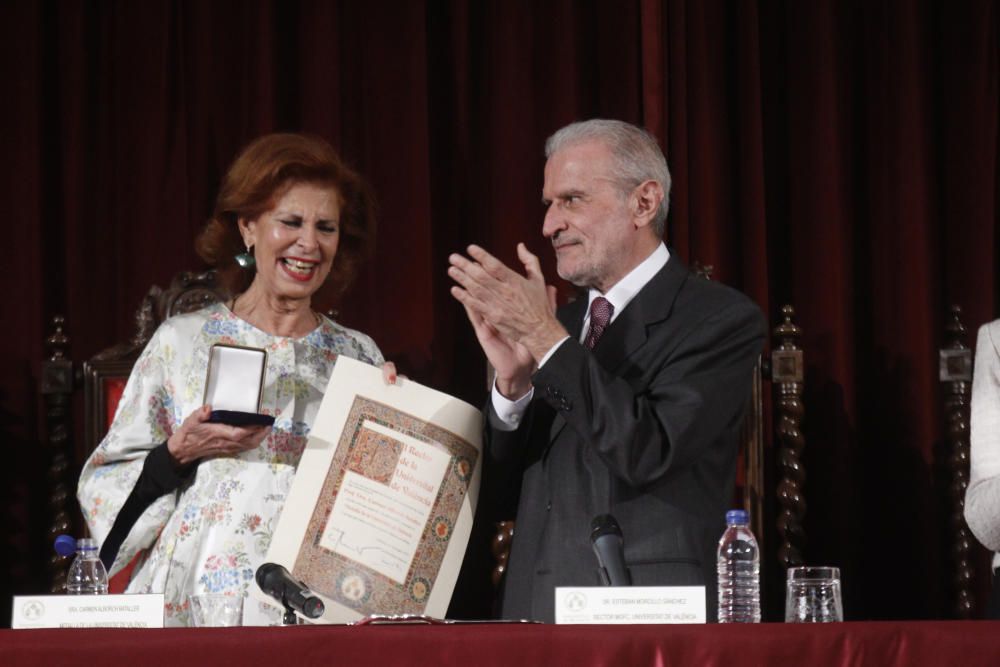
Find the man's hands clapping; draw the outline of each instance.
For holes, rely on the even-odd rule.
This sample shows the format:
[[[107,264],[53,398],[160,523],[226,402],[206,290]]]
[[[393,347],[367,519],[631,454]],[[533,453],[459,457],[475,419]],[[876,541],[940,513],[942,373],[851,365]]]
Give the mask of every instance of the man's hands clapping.
[[[505,265],[483,249],[475,245],[468,246],[468,258],[459,254],[450,255],[449,276],[459,284],[451,288],[451,293],[464,307],[482,348],[497,372],[497,388],[505,397],[517,399],[530,389],[530,377],[540,360],[552,346],[568,335],[555,316],[555,288],[545,284],[538,258],[521,243],[517,247],[517,254],[526,271],[523,276]]]

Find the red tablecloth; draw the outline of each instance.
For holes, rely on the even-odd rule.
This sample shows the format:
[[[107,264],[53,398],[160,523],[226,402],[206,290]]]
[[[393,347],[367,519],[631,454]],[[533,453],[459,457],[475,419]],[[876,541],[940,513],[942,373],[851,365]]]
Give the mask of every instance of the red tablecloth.
[[[311,665],[502,665],[506,667],[551,666],[640,666],[825,665],[924,665],[966,667],[1000,664],[1000,622],[879,622],[808,625],[765,624],[744,626],[697,625],[685,626],[569,626],[490,624],[439,626],[402,626],[128,630],[0,630],[0,664],[6,667],[52,665],[168,665],[172,667],[198,665],[276,665],[280,667]]]

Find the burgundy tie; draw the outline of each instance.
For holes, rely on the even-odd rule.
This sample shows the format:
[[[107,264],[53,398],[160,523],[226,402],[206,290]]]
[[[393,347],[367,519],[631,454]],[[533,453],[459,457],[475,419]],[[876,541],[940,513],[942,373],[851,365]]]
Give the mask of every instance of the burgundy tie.
[[[584,342],[585,347],[592,350],[604,332],[611,318],[614,308],[608,300],[603,297],[598,297],[593,300],[590,309],[590,327]]]

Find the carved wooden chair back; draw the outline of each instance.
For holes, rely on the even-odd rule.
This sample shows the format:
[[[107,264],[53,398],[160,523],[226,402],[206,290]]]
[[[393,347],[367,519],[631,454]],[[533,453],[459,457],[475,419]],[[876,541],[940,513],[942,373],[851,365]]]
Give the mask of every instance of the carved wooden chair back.
[[[85,409],[84,422],[85,426],[84,439],[77,453],[80,462],[86,459],[102,440],[110,425],[133,365],[159,325],[170,316],[194,311],[213,303],[226,300],[228,296],[224,289],[218,285],[214,271],[193,272],[183,271],[174,277],[169,287],[164,289],[154,285],[144,298],[136,313],[136,332],[129,341],[112,346],[98,353],[83,364],[83,382]]]
[[[214,271],[191,272],[186,270],[176,275],[166,290],[154,285],[144,298],[136,314],[136,331],[130,340],[105,349],[83,363],[81,372],[68,358],[69,337],[65,333],[66,324],[62,316],[53,317],[54,333],[45,341],[50,351],[42,366],[42,392],[47,415],[46,443],[51,453],[49,472],[52,487],[50,494],[50,538],[62,533],[72,533],[82,528],[72,517],[80,515],[74,499],[75,474],[104,437],[114,417],[117,406],[134,363],[160,323],[173,315],[194,311],[211,303],[226,300],[229,294],[218,284]],[[82,379],[84,399],[83,439],[71,447],[71,395]],[[61,592],[69,559],[52,554],[49,565],[51,592]]]
[[[945,419],[945,454],[950,482],[948,486],[947,508],[951,579],[949,588],[950,616],[959,619],[975,618],[981,597],[985,598],[990,587],[990,569],[978,566],[977,560],[988,563],[966,523],[964,516],[964,500],[970,477],[970,406],[974,364],[973,351],[966,342],[967,330],[961,318],[962,308],[953,304],[944,329],[945,346],[939,350],[939,380],[942,385],[943,412]]]

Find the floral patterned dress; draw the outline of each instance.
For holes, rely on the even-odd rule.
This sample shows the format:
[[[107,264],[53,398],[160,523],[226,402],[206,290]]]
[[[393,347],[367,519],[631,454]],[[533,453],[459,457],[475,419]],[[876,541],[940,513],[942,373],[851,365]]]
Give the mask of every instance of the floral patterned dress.
[[[113,574],[139,556],[127,593],[165,593],[165,625],[188,625],[188,595],[206,592],[245,593],[266,552],[337,356],[341,354],[378,366],[384,359],[372,339],[325,318],[315,330],[299,339],[269,335],[235,316],[225,305],[216,304],[196,312],[171,318],[160,326],[134,366],[108,434],[83,467],[77,495],[92,535],[102,543],[140,476],[148,452],[165,441],[190,413],[202,405],[210,346],[217,343],[257,347],[267,350],[267,365],[260,412],[275,416],[274,428],[258,448],[235,456],[202,460],[186,485],[153,501],[132,527],[120,548],[109,574]]]

